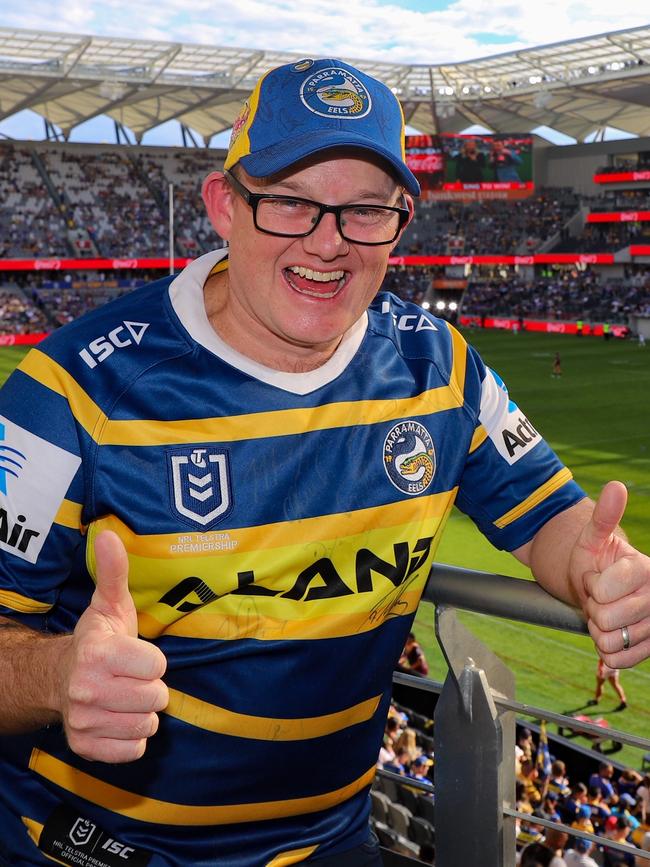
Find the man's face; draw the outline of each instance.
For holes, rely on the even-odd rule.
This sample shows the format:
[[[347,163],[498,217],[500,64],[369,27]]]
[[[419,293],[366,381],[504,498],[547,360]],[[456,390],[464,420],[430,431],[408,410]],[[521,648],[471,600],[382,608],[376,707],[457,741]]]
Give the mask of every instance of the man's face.
[[[294,359],[296,370],[316,352],[326,357],[334,351],[341,337],[364,312],[381,285],[393,245],[370,247],[351,243],[340,237],[334,214],[326,214],[312,234],[301,238],[277,237],[260,232],[254,226],[252,209],[241,197],[222,184],[217,195],[226,197],[224,207],[227,218],[214,218],[210,192],[205,193],[206,203],[216,229],[230,244],[227,300],[217,319],[217,327],[233,346],[265,364],[290,370]],[[382,165],[347,151],[344,156],[300,164],[290,172],[267,179],[254,179],[238,168],[237,177],[251,192],[294,196],[334,205],[355,203],[402,206],[401,189]]]

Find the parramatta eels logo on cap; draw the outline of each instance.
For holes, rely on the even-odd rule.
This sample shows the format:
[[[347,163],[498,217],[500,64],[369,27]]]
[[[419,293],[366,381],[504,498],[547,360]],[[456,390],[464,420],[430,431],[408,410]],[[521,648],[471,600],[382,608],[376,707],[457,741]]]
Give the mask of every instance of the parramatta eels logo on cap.
[[[318,115],[326,117],[359,119],[367,115],[372,105],[370,95],[359,79],[347,70],[337,67],[329,67],[316,72],[304,80],[300,92],[300,96],[303,103],[308,109]]]
[[[392,484],[401,491],[409,495],[416,495],[425,491],[432,481],[436,468],[436,457],[432,438],[428,430],[417,421],[407,420],[394,425],[387,434],[383,451],[384,467]]]

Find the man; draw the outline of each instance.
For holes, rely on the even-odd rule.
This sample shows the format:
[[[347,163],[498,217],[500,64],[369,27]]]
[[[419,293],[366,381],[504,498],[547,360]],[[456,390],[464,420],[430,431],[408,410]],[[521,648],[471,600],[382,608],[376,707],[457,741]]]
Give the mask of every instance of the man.
[[[545,795],[543,795],[541,805],[534,810],[533,815],[546,819],[550,821],[561,822],[562,820],[557,808],[558,795],[554,792],[548,790]]]
[[[431,782],[429,775],[430,769],[434,763],[428,756],[422,755],[416,758],[411,764],[410,770],[407,776],[422,781]]]
[[[507,394],[505,387],[449,325],[389,295],[376,299],[392,248],[409,220],[419,186],[404,162],[403,116],[390,89],[338,60],[303,61],[270,71],[259,81],[236,123],[224,169],[204,181],[204,200],[213,225],[230,247],[198,259],[179,275],[147,286],[71,324],[26,357],[0,394],[3,451],[0,613],[7,615],[0,633],[0,859],[13,866],[50,864],[253,867],[313,861],[323,867],[379,864],[377,845],[368,833],[369,793],[390,698],[391,678],[429,572],[436,543],[454,501],[472,516],[490,539],[530,565],[545,588],[584,609],[599,651],[610,665],[632,665],[649,655],[650,564],[616,529],[626,502],[622,484],[608,485],[595,508]],[[286,771],[309,765],[309,775]]]
[[[520,182],[520,177],[517,168],[522,163],[522,159],[515,149],[506,147],[506,143],[501,139],[492,139],[491,146],[490,163],[494,171],[495,179],[499,182]]]
[[[575,838],[570,848],[565,851],[564,858],[567,867],[598,867],[597,862],[590,856],[596,846],[593,842],[582,838]]]
[[[614,774],[614,768],[612,764],[606,761],[600,761],[598,770],[593,772],[590,776],[588,784],[590,789],[596,786],[600,791],[603,799],[611,799],[616,792],[612,783],[612,779]]]
[[[463,141],[461,149],[455,156],[456,176],[456,180],[466,183],[479,183],[484,180],[485,170],[487,163],[485,155],[478,147],[477,140],[473,138],[469,138]]]
[[[519,863],[521,867],[567,867],[562,855],[564,846],[568,839],[568,833],[552,829],[546,829],[544,838],[529,843],[522,849]]]
[[[598,863],[605,867],[635,867],[636,859],[632,852],[626,852],[604,845],[599,847],[599,852]],[[620,844],[629,844],[632,848],[634,845],[628,838],[630,831],[629,823],[626,817],[622,815],[620,816],[611,816],[607,821],[605,828],[604,836]]]
[[[621,711],[627,708],[627,704],[626,695],[620,681],[620,673],[618,669],[610,668],[599,658],[597,662],[596,681],[596,687],[594,697],[586,703],[590,706],[597,705],[602,697],[604,684],[608,681],[619,698],[619,704],[615,710]]]
[[[407,636],[403,651],[398,662],[397,668],[401,671],[424,677],[428,675],[429,671],[429,667],[424,652],[417,641],[414,632],[409,632]]]

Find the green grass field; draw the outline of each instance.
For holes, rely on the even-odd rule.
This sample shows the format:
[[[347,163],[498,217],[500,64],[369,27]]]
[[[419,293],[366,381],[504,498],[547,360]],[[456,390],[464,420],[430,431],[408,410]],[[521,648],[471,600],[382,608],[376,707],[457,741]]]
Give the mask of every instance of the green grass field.
[[[650,400],[650,353],[633,342],[551,335],[467,330],[464,334],[480,352],[486,362],[502,376],[515,400],[574,473],[576,479],[591,497],[596,497],[606,480],[619,479],[627,484],[630,495],[624,527],[633,544],[650,554]],[[515,671],[518,700],[560,712],[577,710],[594,694],[596,657],[590,638],[465,612],[459,618]],[[507,553],[495,551],[465,517],[454,511],[436,556],[437,561],[521,577],[530,577],[530,572]],[[645,737],[650,737],[650,661],[620,675],[630,707],[622,713],[611,713],[619,701],[607,684],[599,707],[580,711],[594,717],[603,716],[614,726]],[[447,669],[433,634],[433,607],[425,602],[418,612],[415,631],[431,662],[431,676],[442,681]],[[627,747],[612,758],[640,767],[640,751]],[[554,352],[561,353],[563,375],[560,380],[550,377]]]
[[[624,526],[633,544],[650,554],[650,349],[641,349],[633,342],[561,336],[472,331],[466,334],[488,363],[504,378],[515,400],[569,466],[589,495],[596,497],[603,484],[612,477],[624,481],[630,490],[630,501]],[[517,700],[563,712],[580,708],[593,693],[596,655],[589,638],[468,613],[463,613],[460,618],[511,667],[517,678]],[[529,578],[529,573],[508,554],[494,550],[462,515],[453,513],[436,557],[441,562]],[[630,707],[622,713],[611,713],[619,701],[607,685],[599,708],[589,709],[592,716],[604,715],[612,725],[646,737],[650,736],[650,661],[621,674]],[[433,606],[423,603],[418,613],[415,630],[431,662],[431,676],[442,681],[447,670],[433,635]],[[9,348],[0,350],[0,381],[23,356],[25,350]],[[628,748],[612,757],[639,768],[641,756],[638,750]],[[559,381],[550,377],[554,352],[561,352],[563,375]]]

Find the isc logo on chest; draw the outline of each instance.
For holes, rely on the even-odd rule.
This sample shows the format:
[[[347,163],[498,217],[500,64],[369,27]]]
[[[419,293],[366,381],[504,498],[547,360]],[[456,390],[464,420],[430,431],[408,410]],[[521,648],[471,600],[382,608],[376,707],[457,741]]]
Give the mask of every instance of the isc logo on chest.
[[[86,364],[92,369],[105,360],[117,349],[125,348],[134,344],[139,345],[146,330],[150,324],[125,320],[106,335],[101,335],[90,342],[87,347],[80,351],[79,355]]]

